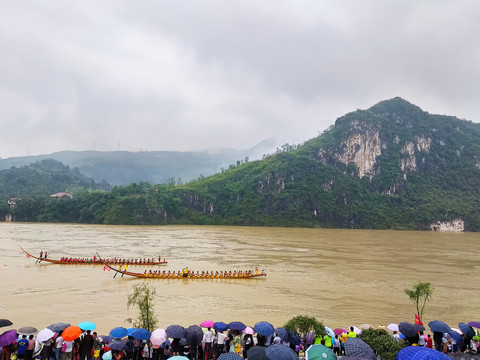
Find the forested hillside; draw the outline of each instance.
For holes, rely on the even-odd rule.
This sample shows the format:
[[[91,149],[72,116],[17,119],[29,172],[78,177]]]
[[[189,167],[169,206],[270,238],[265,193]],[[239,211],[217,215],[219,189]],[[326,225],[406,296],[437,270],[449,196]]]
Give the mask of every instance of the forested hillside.
[[[222,224],[243,225],[390,229],[427,229],[453,226],[458,230],[479,231],[480,224],[480,125],[450,116],[431,115],[399,97],[379,103],[367,110],[357,110],[338,119],[332,127],[319,136],[298,147],[285,147],[284,151],[261,160],[246,162],[227,171],[186,184],[153,186],[147,183],[132,184],[126,187],[116,187],[110,192],[80,192],[72,199],[64,199],[69,212],[68,221],[113,224]],[[21,203],[15,211],[17,221],[60,220],[66,217],[61,213],[53,212],[46,216],[46,204],[28,205],[29,214]]]

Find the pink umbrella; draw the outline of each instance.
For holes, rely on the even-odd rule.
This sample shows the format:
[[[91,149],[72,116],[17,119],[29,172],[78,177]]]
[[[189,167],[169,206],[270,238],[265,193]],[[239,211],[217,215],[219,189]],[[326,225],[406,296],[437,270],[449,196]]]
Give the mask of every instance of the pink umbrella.
[[[337,328],[335,329],[334,330],[334,334],[337,335],[341,335],[343,333],[347,333],[347,331],[345,329]]]
[[[209,328],[213,327],[215,323],[213,321],[209,320],[207,320],[203,321],[200,325],[202,327]]]
[[[246,328],[242,330],[243,333],[253,335],[255,332],[256,331],[252,328],[248,326]]]
[[[39,332],[36,337],[36,340],[40,342],[43,342],[48,340],[55,336],[55,332],[47,328],[45,328]]]
[[[150,341],[152,344],[153,345],[159,345],[163,344],[166,340],[167,339],[167,335],[164,329],[157,329],[152,332],[150,337]]]

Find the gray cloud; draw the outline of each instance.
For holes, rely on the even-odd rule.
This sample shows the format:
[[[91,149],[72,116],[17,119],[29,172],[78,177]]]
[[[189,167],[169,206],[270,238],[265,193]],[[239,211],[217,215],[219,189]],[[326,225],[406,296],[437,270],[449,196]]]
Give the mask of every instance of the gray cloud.
[[[314,137],[345,113],[396,96],[401,96],[430,112],[454,115],[476,121],[480,121],[480,111],[476,103],[480,95],[480,56],[475,34],[480,33],[478,20],[480,5],[477,1],[424,0],[420,1],[346,1],[268,0],[260,2],[238,1],[145,1],[141,2],[113,1],[67,3],[48,1],[29,2],[21,0],[3,3],[0,15],[0,46],[4,55],[0,59],[0,123],[3,135],[0,145],[0,157],[45,153],[67,149],[76,150],[116,150],[119,143],[122,150],[188,150],[212,147],[247,148],[268,137],[279,137],[292,143]]]

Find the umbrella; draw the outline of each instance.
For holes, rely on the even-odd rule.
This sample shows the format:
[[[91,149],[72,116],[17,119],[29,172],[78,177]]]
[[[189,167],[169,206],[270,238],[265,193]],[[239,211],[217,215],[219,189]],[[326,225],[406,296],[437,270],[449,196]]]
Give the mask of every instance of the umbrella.
[[[268,359],[273,360],[297,360],[299,359],[296,353],[292,349],[287,346],[279,344],[273,344],[266,348],[265,353]]]
[[[136,339],[141,340],[146,340],[150,339],[151,333],[147,330],[143,328],[140,328],[133,331],[132,336],[133,337]]]
[[[439,332],[446,333],[452,330],[451,329],[446,323],[436,320],[438,321],[432,321],[428,324],[432,332]]]
[[[269,360],[265,353],[266,347],[260,346],[254,346],[248,350],[247,351],[247,356],[248,360]]]
[[[232,352],[227,352],[229,353],[223,353],[216,359],[221,360],[244,360],[244,358],[237,354]]]
[[[291,331],[289,331],[290,335],[290,340],[289,342],[294,345],[299,345],[301,344],[301,340],[300,336],[295,333]]]
[[[126,328],[122,327],[117,327],[113,329],[112,329],[109,334],[112,338],[120,338],[124,337],[128,335],[128,331]]]
[[[0,347],[6,346],[17,340],[18,335],[16,330],[14,329],[12,329],[1,334],[0,337]]]
[[[228,329],[228,325],[226,323],[220,322],[215,322],[213,328],[216,330],[222,332],[220,331],[224,331]]]
[[[171,360],[189,360],[188,357],[182,356],[176,355],[178,356],[174,356],[167,359]]]
[[[255,324],[254,329],[257,334],[265,336],[269,336],[274,334],[275,330],[272,324],[269,323],[264,321],[258,322],[260,323]]]
[[[232,330],[242,330],[246,328],[246,324],[245,326],[242,322],[231,322],[228,324],[228,328]]]
[[[188,327],[185,332],[185,338],[188,344],[192,346],[198,346],[202,343],[203,337],[204,336],[203,331],[200,326],[196,325],[191,325],[193,326]]]
[[[413,324],[406,322],[401,322],[398,326],[400,332],[407,337],[414,337],[417,333],[419,331],[417,327]]]
[[[110,360],[112,359],[112,355],[111,351],[107,351],[109,352],[105,352],[102,356],[102,359],[105,360]]]
[[[164,343],[167,339],[167,335],[164,329],[155,329],[151,334],[150,341],[152,344],[153,345],[160,345]]]
[[[467,324],[473,327],[478,328],[480,329],[480,322],[478,321],[472,321]],[[6,325],[1,325],[4,326]]]
[[[265,353],[265,351],[266,347],[262,346],[254,346],[247,350],[247,359],[250,360],[268,360],[267,356]]]
[[[392,323],[388,325],[387,328],[388,330],[393,331],[399,331],[399,325],[395,323]]]
[[[345,333],[347,332],[346,329],[337,328],[335,329],[334,330],[334,334],[337,335],[342,335],[340,334]]]
[[[408,346],[399,351],[396,356],[395,360],[452,360],[448,356],[436,350],[424,347],[418,346]]]
[[[246,328],[242,330],[243,333],[253,335],[255,332],[256,331],[252,328],[248,326]]]
[[[367,330],[371,328],[373,328],[373,326],[369,324],[361,324],[363,325],[359,325],[359,328],[363,330]]]
[[[377,358],[375,353],[369,345],[359,338],[348,338],[345,344],[345,352],[347,357],[354,356],[362,357],[366,359],[372,360],[376,360]]]
[[[116,351],[125,350],[127,345],[120,340],[114,340],[109,343],[108,342],[108,347],[113,350],[118,350]]]
[[[459,323],[458,325],[460,329],[463,333],[464,335],[468,337],[472,337],[475,336],[475,330],[469,325],[465,323]]]
[[[167,333],[168,337],[175,338],[180,338],[184,337],[185,332],[185,328],[179,325],[170,325],[166,330],[166,335]]]
[[[137,328],[128,328],[127,331],[128,336],[131,336],[132,334],[136,329]]]
[[[19,328],[17,332],[20,334],[24,335],[28,335],[35,334],[39,331],[35,328],[30,326],[25,326],[27,327],[23,327]]]
[[[103,335],[99,335],[97,338],[99,339],[101,343],[105,344],[110,341],[111,341],[111,338],[109,336]]]
[[[0,319],[0,327],[4,327],[9,326],[13,324],[10,320],[4,319]]]
[[[59,322],[60,323],[55,323],[47,327],[49,329],[57,333],[64,330],[71,325],[69,323]]]
[[[331,336],[329,337],[334,338],[335,336],[335,334],[333,330],[327,326],[324,326],[326,333],[326,335]]]
[[[290,336],[290,332],[286,329],[282,327],[278,327],[276,330],[276,333],[279,338],[284,341],[289,342],[291,337]]]
[[[213,327],[215,323],[213,321],[209,320],[207,320],[203,321],[200,325],[202,327],[211,328]]]
[[[92,323],[94,322],[87,321],[85,321],[78,324],[78,326],[83,330],[92,330],[96,329],[96,324]]]
[[[454,339],[457,343],[458,344],[463,344],[464,341],[462,336],[455,331],[453,330],[452,330],[447,333],[450,338]]]
[[[43,342],[48,340],[52,338],[55,334],[56,333],[47,328],[45,328],[39,332],[36,337],[36,340],[40,342]]]
[[[72,341],[78,338],[82,332],[82,331],[79,326],[72,325],[68,327],[63,331],[62,336],[65,341]],[[37,336],[37,341],[38,339],[38,334]]]
[[[307,349],[305,353],[306,357],[306,360],[335,360],[338,358],[337,357],[331,349],[323,345],[312,345]]]

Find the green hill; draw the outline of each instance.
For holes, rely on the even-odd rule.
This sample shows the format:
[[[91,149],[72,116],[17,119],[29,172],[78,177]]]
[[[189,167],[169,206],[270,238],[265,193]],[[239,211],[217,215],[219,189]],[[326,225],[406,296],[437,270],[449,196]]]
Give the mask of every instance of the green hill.
[[[275,154],[261,160],[239,163],[226,171],[183,185],[161,185],[153,186],[146,182],[116,187],[111,191],[82,194],[69,200],[69,221],[114,224],[223,224],[240,225],[385,229],[438,229],[480,231],[480,125],[450,116],[432,115],[399,97],[376,104],[367,110],[358,110],[341,117],[324,133],[300,146],[285,145]],[[54,200],[48,199],[27,214],[20,203],[16,211],[16,220],[33,221],[58,221],[64,215],[47,204]]]

